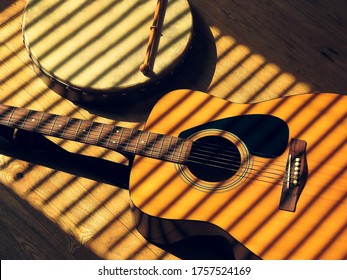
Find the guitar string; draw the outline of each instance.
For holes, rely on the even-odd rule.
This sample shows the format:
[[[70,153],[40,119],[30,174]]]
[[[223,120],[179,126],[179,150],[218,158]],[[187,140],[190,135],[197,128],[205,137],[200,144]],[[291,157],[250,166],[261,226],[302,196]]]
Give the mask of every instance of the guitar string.
[[[206,144],[201,145],[200,146],[197,140],[194,143],[199,145],[198,148],[201,148],[196,150],[200,150],[209,154],[213,154],[220,151],[222,146],[215,145],[214,147],[211,147],[211,145],[204,145]],[[232,154],[237,156],[239,153],[239,151],[236,147],[236,151],[235,149],[231,150],[227,150],[228,152],[228,153]],[[267,157],[271,159],[272,158],[278,158],[275,156],[262,153],[262,155]],[[278,167],[283,168],[283,164],[280,164],[276,163],[275,166],[280,166]],[[250,154],[261,154],[253,151],[250,151]],[[285,161],[276,159],[276,161],[283,163],[287,161]],[[262,163],[266,163],[265,161],[259,160],[256,162]],[[274,168],[276,170],[282,171],[282,169],[278,169]],[[233,158],[233,157],[231,154],[231,158]]]
[[[211,152],[206,150],[212,148],[206,145],[207,144],[202,145],[198,143],[198,141],[195,141],[195,147],[197,143],[198,144],[199,144],[199,148],[205,153]],[[234,160],[235,158],[231,155],[230,154],[230,158],[225,158],[226,153],[225,155],[223,152],[223,157],[219,158],[222,160]],[[67,133],[66,132],[66,128],[65,126],[63,132],[58,131],[58,133],[62,133],[62,136],[70,137],[72,136]],[[99,141],[95,139],[97,138],[91,137],[93,136],[92,134],[94,133],[90,133],[87,138],[91,138],[95,140],[95,144],[96,144],[103,141]],[[121,145],[117,145],[121,148],[124,148],[124,145],[129,148],[129,143]],[[20,125],[25,123],[20,121],[18,122],[17,120],[16,125]],[[218,151],[218,152],[222,150],[221,147],[223,146],[218,146]],[[170,151],[170,147],[165,147],[168,151],[168,154]],[[216,149],[217,145],[213,146],[214,151],[217,151]],[[39,129],[37,125],[36,126],[32,128]],[[97,133],[98,137],[99,139],[100,137],[100,133]],[[135,148],[135,153],[137,148],[135,144],[134,150]],[[281,170],[273,168],[275,170],[282,171],[282,168]],[[205,156],[205,154],[200,154],[200,156]],[[44,133],[45,133],[42,128],[40,130]],[[237,154],[232,151],[231,154]],[[77,133],[73,133],[74,137]],[[161,145],[161,149],[165,148],[162,146]],[[265,162],[259,161],[260,163],[264,163]],[[282,165],[277,165],[282,167],[284,166]],[[62,130],[61,126],[60,128],[59,126],[60,130]],[[130,139],[131,132],[129,136]],[[227,156],[229,157],[228,153]],[[46,134],[48,133],[47,131]],[[184,140],[186,139],[181,139]]]
[[[224,167],[217,165],[212,162],[203,162],[199,161],[199,157],[197,161],[193,158],[194,159],[189,159],[185,162],[192,163],[194,163],[203,165],[212,167],[219,168],[224,170],[236,172],[239,171],[240,167],[244,168],[244,166],[243,165],[239,165],[231,167]],[[253,168],[252,170],[255,171],[259,172],[254,175],[263,174],[262,170],[258,170]],[[278,179],[275,177],[274,177],[263,175],[266,177],[274,179]],[[276,174],[279,175],[284,175],[282,174]],[[265,172],[268,173],[270,172]]]
[[[234,167],[239,167],[239,164],[235,164],[235,161],[239,161],[238,157],[232,158],[231,157],[232,161],[226,162],[227,161],[223,161],[223,158],[224,154],[220,154],[222,155],[219,157],[213,157],[216,158],[216,161],[209,158],[208,161],[213,162],[224,164],[230,166],[230,165]],[[283,169],[271,168],[272,171],[266,171],[266,173],[277,175],[283,175]],[[191,158],[192,157],[198,159],[206,159],[204,158],[206,155],[199,153],[201,154],[197,154],[201,157],[194,157],[195,153],[191,152],[189,158]],[[254,169],[254,170],[262,172],[266,169]],[[253,166],[260,167],[264,167],[261,165],[254,164]],[[217,159],[221,159],[222,161],[221,162],[217,161],[216,162]],[[223,152],[223,150],[222,149],[217,152]],[[243,154],[245,155],[243,156],[247,158],[247,154]],[[256,161],[254,162],[258,163],[260,162]],[[228,161],[230,158],[227,159]],[[227,152],[229,151],[227,150],[226,150]]]
[[[277,177],[265,175],[263,174],[266,173],[274,174],[270,172],[264,172],[262,171],[266,169],[260,170],[262,169],[257,169],[251,168],[251,170],[250,174],[254,177],[250,177],[244,176],[244,175],[243,171],[245,171],[246,167],[242,166],[242,167],[244,170],[240,172],[243,173],[238,175],[233,175],[233,176],[249,178],[256,179],[261,181],[268,182],[272,183],[273,182],[262,180],[258,179],[260,178],[255,178],[260,176],[262,177],[272,179],[278,181],[278,180],[282,180],[286,178],[284,173],[279,174],[275,174],[279,176]],[[188,162],[193,163],[201,164],[212,167],[221,168],[225,170],[232,171],[236,173],[240,169],[239,167],[241,166],[234,166],[237,168],[228,168],[217,166],[213,164],[209,163],[201,163],[200,161],[192,160],[187,160]],[[252,171],[256,171],[254,172],[252,172]]]
[[[245,174],[246,171],[247,173],[247,167],[243,166],[245,162],[240,163],[240,165],[232,165],[237,168],[232,170],[233,171],[238,172],[241,165],[243,170],[239,171],[242,172],[236,177],[241,178],[241,177],[250,179],[264,182],[271,183],[275,185],[280,185],[280,181],[287,181],[285,180],[286,178],[285,173],[281,168],[280,173],[278,173],[263,171],[267,169],[266,168],[260,169],[255,169],[254,166],[258,166],[259,168],[259,165],[254,165],[252,160],[252,167],[250,172]],[[240,156],[244,158],[248,158],[248,153],[244,150],[240,150],[235,147],[234,146],[232,152],[233,154],[237,153],[238,158]],[[220,154],[224,147],[216,144],[213,144],[209,146],[213,146],[215,151],[216,151]],[[279,177],[275,177],[268,175],[263,175],[266,174],[274,174],[278,176]],[[274,180],[277,182],[276,183],[268,180],[269,179]],[[198,142],[200,141],[196,141],[195,144],[202,144]],[[206,147],[205,142],[204,144],[199,146],[201,146]],[[256,170],[256,173],[252,172]],[[237,150],[237,152],[235,151],[233,150]],[[235,175],[234,173],[233,178]],[[228,152],[230,152],[229,149]],[[261,178],[258,177],[260,176]],[[262,179],[265,178],[267,179]]]
[[[216,152],[220,152],[224,146],[218,145],[213,144],[209,145],[205,143],[201,145],[200,141],[195,141],[195,146],[200,149],[195,149],[201,151],[207,154],[211,153],[215,154]],[[66,132],[68,130],[67,126],[65,127],[59,127],[59,131],[56,132],[61,135],[62,138],[67,137],[71,140],[76,136],[77,141],[76,131],[74,129],[73,138],[70,133]],[[220,159],[227,160],[229,159],[234,160],[235,158],[233,155],[238,155],[238,152],[233,150],[225,150],[222,152],[229,152],[227,153],[220,154],[224,157]],[[100,133],[96,133],[94,134],[92,130],[88,135],[87,138],[89,138],[97,144],[103,141],[99,141]],[[44,134],[48,134],[48,132],[45,132],[43,128],[38,128],[36,125],[31,127],[29,122],[26,128],[31,131],[34,129],[40,129]],[[174,148],[170,148],[170,145],[163,144],[161,147],[163,149],[167,149],[169,153],[173,152]],[[131,132],[128,136],[126,133],[121,136],[125,138],[129,141],[132,140],[128,138],[134,137]],[[125,146],[129,148],[132,146],[127,143],[117,145],[121,148]],[[185,141],[188,140],[181,138],[175,137],[174,138],[178,139],[176,143],[180,140]],[[20,126],[24,123],[20,121],[15,124]],[[134,143],[134,149],[136,153],[138,149]],[[156,144],[154,143],[147,143],[147,146]],[[165,137],[165,135],[161,135],[159,136]],[[142,133],[142,130],[137,132]],[[278,166],[283,167],[283,164]],[[24,130],[24,127],[20,128]],[[49,129],[50,132],[53,129]],[[172,137],[174,136],[166,136],[168,137]],[[49,128],[44,128],[47,130]],[[107,137],[111,137],[110,135]],[[30,127],[33,129],[28,128]],[[96,135],[97,137],[93,136]],[[260,162],[263,163],[265,162]]]
[[[211,148],[212,151],[214,148],[218,149],[222,146],[217,144],[211,143],[203,143],[208,145],[204,146],[207,147]],[[268,154],[257,152],[256,153],[265,157],[272,158],[278,157],[278,156],[271,154],[270,154],[266,153]],[[197,141],[193,141],[196,143],[200,143],[199,139],[195,140]],[[251,153],[255,153],[254,151],[250,151]],[[237,151],[234,152],[232,152],[237,154]],[[232,143],[231,140],[230,143]],[[235,143],[234,145],[236,146]],[[224,139],[226,139],[225,137]],[[285,162],[284,160],[283,162]]]
[[[104,124],[100,123],[88,121],[77,119],[73,119],[78,121],[91,123],[92,124],[88,126],[85,128],[91,132],[94,132],[92,131],[93,127],[93,124],[102,125]],[[6,126],[8,126],[8,122],[12,119],[10,118],[11,119],[6,119],[6,123],[2,123]],[[40,124],[41,123],[36,123],[38,124],[33,127],[36,130]],[[68,121],[65,125],[66,127],[70,126],[69,122]],[[20,118],[21,121],[17,122],[18,125],[18,123],[20,124],[23,119],[24,118]],[[22,123],[23,125],[26,121],[26,117]],[[93,139],[94,140],[96,145],[98,142],[97,140]],[[124,128],[132,131],[134,131],[130,128]],[[49,114],[53,117],[54,117],[57,115]],[[26,111],[24,115],[27,116],[28,114]],[[64,116],[56,116],[59,117],[63,117],[64,119]],[[123,129],[123,127],[118,127],[121,129]],[[90,136],[94,133],[90,133],[90,135],[88,136]],[[96,135],[100,136],[99,133]],[[130,137],[132,134],[133,133],[130,133]],[[262,162],[258,160],[257,162]],[[283,165],[279,165],[282,167],[283,167]],[[27,129],[30,131],[33,131],[31,130]],[[62,128],[60,127],[59,127],[60,129]],[[278,161],[277,158],[276,161]],[[272,165],[274,165],[273,162]],[[138,131],[141,132],[143,131]],[[55,136],[58,137],[60,136]],[[167,136],[170,137],[172,136]],[[123,145],[118,145],[121,146]],[[136,146],[135,149],[136,151]],[[67,116],[66,118],[68,118]],[[14,117],[13,119],[15,119]],[[110,126],[112,126],[111,124]],[[113,127],[115,127],[114,125]],[[23,127],[22,129],[24,129]],[[60,131],[59,133],[61,133]],[[111,137],[110,135],[109,137]],[[63,138],[62,136],[61,138]],[[73,140],[72,138],[71,140]],[[184,138],[183,140],[185,140]],[[280,175],[282,175],[281,173]],[[74,134],[75,136],[75,133]]]
[[[0,105],[1,106],[6,106],[7,110],[3,110],[8,113],[11,109],[10,117],[6,119],[6,123],[12,120],[17,120],[15,124],[20,125],[25,123],[25,126],[28,122],[28,120],[35,116],[34,113],[40,113],[41,117],[39,122],[35,122],[35,127],[33,127],[35,130],[39,128],[41,122],[45,122],[47,120],[43,120],[43,116],[45,113],[48,117],[57,118],[62,118],[67,121],[62,125],[60,125],[60,129],[62,128],[67,129],[71,125],[70,121],[72,120],[80,122],[90,123],[92,125],[88,125],[87,128],[91,132],[93,125],[100,125],[102,126],[106,124],[90,121],[69,117],[52,114],[48,113],[21,108],[4,105]],[[135,130],[130,128],[120,127],[116,128],[130,130],[130,139],[133,132],[146,133],[152,133],[139,130]],[[16,114],[17,116],[20,114],[23,116],[18,117],[13,117],[13,110],[17,111]],[[268,154],[262,154],[268,157],[277,157],[272,155]],[[160,136],[175,137],[168,135],[162,135]],[[209,144],[212,149],[214,144]],[[97,136],[100,137],[100,136],[97,132]],[[56,122],[53,126],[57,125]],[[205,147],[209,147],[206,144]],[[181,138],[183,140],[187,140],[182,138]],[[194,141],[197,143],[198,141]],[[8,124],[3,124],[6,125]],[[109,125],[112,126],[114,125]]]
[[[285,176],[273,177],[264,175],[260,172],[256,173],[248,172],[250,173],[244,172],[246,170],[244,170],[240,172],[242,173],[240,174],[230,176],[232,177],[241,178],[245,178],[253,180],[262,181],[260,182],[270,183],[275,185],[279,185],[286,184],[287,180],[287,177]],[[267,179],[269,179],[273,180],[275,181],[271,181]],[[239,171],[237,170],[232,170],[235,171]],[[266,179],[262,179],[265,178],[267,178]],[[195,162],[198,163],[200,162]],[[207,165],[210,166],[212,165]]]
[[[242,177],[260,181],[265,182],[272,183],[274,182],[267,180],[269,179],[278,181],[282,180],[286,181],[282,173],[279,177],[274,177],[265,175],[263,174],[267,172],[262,172],[253,168],[250,173],[247,174],[247,176],[243,175],[245,174],[236,175],[234,174],[230,177]],[[238,169],[226,168],[225,167],[222,169],[232,171],[237,173]],[[191,163],[197,163],[201,164],[201,162],[199,161],[189,160],[186,162]],[[205,166],[211,166],[219,168],[221,167],[212,164],[208,164],[204,163]],[[266,178],[267,179],[262,179],[262,178]]]
[[[22,121],[20,120],[16,122],[16,125],[21,125],[25,126],[25,121]],[[195,156],[195,159],[201,160],[205,160],[207,159],[203,157],[206,155],[200,154],[200,158],[196,158]],[[280,175],[279,173],[277,174],[273,172],[266,172],[269,173],[278,175],[283,176],[282,170],[279,171],[281,171]],[[227,169],[231,169],[223,166],[213,165],[216,167]],[[39,124],[32,128],[34,128],[43,131],[43,129],[38,128],[39,126]],[[224,161],[227,159],[223,158],[220,158],[224,164],[228,164],[228,163]],[[265,170],[258,170],[254,169],[255,171],[259,171],[259,173]],[[210,165],[211,165],[211,161],[209,157],[208,160]],[[204,147],[208,147],[205,145],[200,145],[200,148],[204,146]],[[67,126],[68,128],[68,123],[67,125],[65,125],[64,130],[64,132]],[[238,164],[237,166],[235,166],[235,165],[230,163],[233,166],[239,168]],[[92,136],[92,132],[87,138]],[[96,139],[96,143],[99,142],[103,142],[101,141],[97,141]],[[67,136],[66,133],[62,133]],[[214,145],[214,148],[216,148],[216,145]],[[128,143],[126,146],[129,147]],[[197,163],[201,163],[196,161],[195,161]],[[75,133],[72,135],[76,135]],[[96,135],[100,136],[99,134]],[[60,127],[59,127],[60,129],[62,128]],[[138,132],[141,133],[141,131]],[[132,134],[131,132],[130,135]],[[231,158],[233,159],[232,156]],[[90,130],[92,130],[91,128]],[[235,171],[234,169],[233,171]],[[8,123],[8,120],[7,121]],[[135,148],[136,150],[136,147]],[[169,148],[168,149],[169,151]],[[220,152],[220,149],[219,150]],[[205,164],[206,166],[206,163]]]
[[[209,143],[204,143],[204,145],[200,145],[205,151],[206,153],[209,148],[213,153],[212,149],[216,149],[220,150],[221,145],[217,145]],[[143,133],[152,133],[139,130],[135,130],[130,128],[127,128],[119,127],[119,129],[126,129],[131,131],[129,135],[127,135],[127,132],[122,135],[126,138],[131,140],[133,131],[134,132]],[[92,125],[87,127],[87,131],[85,130],[83,131],[87,132],[92,132],[88,134],[88,138],[92,138],[92,137],[94,133],[92,130],[92,126],[93,124],[102,125],[106,125],[101,123],[96,122],[92,122]],[[15,119],[19,120],[14,123],[17,125],[22,125],[31,124],[30,123],[22,118],[16,118],[14,117],[9,119]],[[64,126],[60,125],[59,130],[64,129],[64,131],[67,130],[71,123],[67,122]],[[173,136],[168,135],[156,134],[163,137],[167,136],[168,137],[174,137],[181,140],[186,141],[186,139],[180,138]],[[99,133],[95,132],[97,137],[93,137],[93,140],[95,140],[96,145],[98,141],[94,139],[96,139],[100,138],[100,131]],[[269,158],[278,157],[270,154],[261,154]],[[39,123],[34,123],[37,124],[33,127],[34,131],[35,132],[38,128],[39,130]],[[74,120],[85,122],[88,122],[83,120],[77,119]],[[237,152],[232,151],[231,154],[236,154],[237,156]],[[199,139],[194,143],[199,144]],[[8,119],[6,119],[6,123],[3,125],[7,125]],[[50,116],[58,116],[53,114]],[[278,166],[283,167],[283,164]],[[61,117],[65,118],[66,117],[60,116],[57,117]],[[62,133],[60,131],[56,132],[58,133]],[[77,134],[73,132],[74,136]],[[54,124],[54,126],[58,125],[59,124]],[[285,160],[281,162],[285,163]],[[63,132],[62,132],[65,135],[67,134]],[[24,129],[23,127],[19,129]],[[260,154],[262,153],[258,153],[256,154]],[[51,128],[50,131],[52,130]]]
[[[246,177],[242,171],[239,172],[242,172],[242,174],[235,174],[239,170],[239,166],[238,168],[227,168],[219,166],[209,163],[202,163],[206,166],[208,166],[218,168],[222,168],[225,170],[235,172],[235,173],[229,177],[239,178],[243,177],[244,178],[248,178],[264,182],[273,183],[273,182],[268,180],[268,179],[278,181],[286,181],[284,176],[280,173],[278,177],[270,176],[265,175],[270,172],[263,172],[254,168],[251,168],[249,174],[248,172]],[[187,160],[186,163],[194,163],[201,164],[201,161],[191,160]]]

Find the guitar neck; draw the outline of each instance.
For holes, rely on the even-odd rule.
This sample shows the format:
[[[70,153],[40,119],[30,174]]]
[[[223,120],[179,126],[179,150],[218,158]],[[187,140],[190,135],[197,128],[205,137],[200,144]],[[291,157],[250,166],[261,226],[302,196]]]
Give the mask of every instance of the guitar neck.
[[[139,155],[177,163],[184,163],[188,158],[192,144],[190,140],[149,132],[128,128],[84,120],[42,112],[9,106],[4,105],[0,105],[0,125],[60,138],[90,144],[107,148],[117,151],[135,155]]]

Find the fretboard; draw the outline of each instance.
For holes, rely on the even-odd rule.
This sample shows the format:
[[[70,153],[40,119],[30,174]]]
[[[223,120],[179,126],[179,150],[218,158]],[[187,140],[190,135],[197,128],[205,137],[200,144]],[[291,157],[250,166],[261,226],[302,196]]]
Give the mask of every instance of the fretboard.
[[[0,105],[0,125],[33,132],[49,136],[90,144],[107,148],[121,152],[144,156],[177,163],[184,163],[188,158],[192,144],[190,140],[139,130],[84,120],[42,112],[3,105]]]

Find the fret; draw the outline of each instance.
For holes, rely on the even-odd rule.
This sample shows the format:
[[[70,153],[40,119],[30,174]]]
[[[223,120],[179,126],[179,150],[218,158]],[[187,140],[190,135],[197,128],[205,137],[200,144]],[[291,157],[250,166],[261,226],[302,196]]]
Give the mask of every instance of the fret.
[[[85,125],[82,130],[82,132],[80,136],[81,137],[85,137],[84,135],[86,134],[87,130],[86,130],[88,127],[87,123],[89,122],[86,121],[84,121],[81,123]],[[82,141],[82,138],[80,138],[80,140],[78,141],[84,142],[86,141]]]
[[[87,124],[90,122],[86,121],[83,120],[78,123],[77,127],[74,132],[73,135],[72,139],[79,141],[83,143],[86,143],[87,139],[86,131],[87,133],[86,127],[87,129],[89,125]]]
[[[96,145],[97,143],[98,145],[99,139],[100,139],[102,130],[104,125],[100,123],[94,122],[92,122],[90,127],[89,138],[92,140],[88,142]],[[92,142],[93,140],[93,143]]]
[[[170,145],[171,147],[172,139],[175,139],[175,144],[174,145],[171,154],[172,152],[171,156],[171,160],[173,161],[176,148],[177,144],[177,138],[175,137],[171,137],[170,141]]]
[[[83,120],[79,120],[79,123],[76,130],[75,129],[74,140],[76,140],[79,134],[79,131],[81,127],[81,125],[83,122]]]
[[[137,148],[138,152],[137,153],[141,155],[145,154],[144,153],[145,148],[146,148],[148,137],[148,133],[143,131],[140,131],[139,142],[139,147]]]
[[[107,142],[106,143],[106,147],[109,147],[110,145],[110,141],[112,136],[114,132],[114,129],[117,127],[113,126],[111,131],[108,136]]]
[[[63,138],[62,129],[63,127],[65,130],[66,124],[67,123],[63,123],[61,122],[66,120],[66,118],[65,117],[59,116],[58,116],[54,125],[53,130],[55,127],[54,134],[52,134]]]
[[[64,137],[65,134],[70,121],[71,121],[71,117],[68,117],[67,121],[64,127],[63,131],[61,135],[61,137]]]
[[[171,147],[172,136],[165,136],[166,142],[165,140],[166,144],[167,142],[166,151],[164,155],[164,158],[167,159],[170,153]]]
[[[58,118],[58,115],[55,115],[54,118],[52,125],[49,132],[49,135],[51,135],[53,131],[55,125]]]
[[[23,130],[25,127],[25,126],[28,116],[30,112],[31,111],[27,111],[27,112],[24,119],[22,124],[21,127]]]
[[[152,133],[148,132],[147,133],[147,138],[145,142],[145,148],[146,150],[146,146],[148,145],[149,138],[150,140],[150,134]]]
[[[119,135],[117,143],[114,141],[112,141],[113,145],[114,143],[117,149],[120,145],[120,142],[123,134],[124,132],[124,128],[120,128],[118,127],[116,131],[116,132],[118,136],[119,131],[120,132],[120,135]],[[121,133],[120,131],[121,130]]]
[[[102,124],[98,137],[96,143],[97,145],[100,141],[101,135],[105,126],[105,124]]]
[[[150,134],[150,132],[146,132],[147,137],[145,138],[147,139],[140,143],[143,144],[144,144],[141,150],[141,154],[143,155],[147,154],[145,153],[147,146],[148,148],[148,142]],[[144,133],[140,134],[143,135],[143,134]]]
[[[138,131],[135,132],[139,132],[139,135],[141,135],[136,137],[137,139],[136,143],[135,144],[134,153],[137,153],[139,142],[140,144],[140,139],[142,135],[142,133]]]
[[[46,113],[42,112],[41,115],[40,119],[38,120],[36,125],[35,132],[38,132],[39,131],[39,127],[42,121],[45,114]]]
[[[138,140],[139,138],[138,145],[136,148],[136,151],[134,151],[141,155],[143,154],[143,151],[146,145],[146,143],[144,139],[143,138],[144,136],[147,141],[148,137],[147,133],[143,132],[144,131],[139,131],[139,135]]]
[[[158,136],[159,135],[155,134],[155,138],[154,142],[152,142],[152,145],[150,155],[152,158],[154,150],[153,147],[154,147],[153,143],[156,143],[157,142],[157,138]]]
[[[33,131],[35,132],[44,134],[47,133],[48,128],[46,127],[47,121],[51,118],[51,114],[46,113],[42,112],[37,112],[35,113],[40,114],[35,120],[35,126]]]
[[[86,133],[85,142],[88,142],[88,140],[90,133],[91,132],[93,123],[92,122],[90,126],[89,124],[88,131],[84,130],[84,132],[88,132]]]
[[[161,144],[159,146],[158,154],[158,158],[161,158],[161,153],[163,146],[165,138],[166,137],[161,137]],[[160,136],[162,136],[161,134]]]
[[[11,122],[14,112],[16,109],[15,107],[12,107],[12,110],[6,125],[9,126]]]
[[[113,145],[110,142],[116,128],[116,126],[115,125],[107,124],[109,125],[105,125],[103,132],[103,136],[104,135],[102,139],[103,145],[105,147],[110,148],[110,145]]]
[[[36,132],[38,131],[38,127],[42,118],[43,113],[41,112],[34,111],[30,110],[27,111],[26,121],[24,125],[26,129],[30,131]]]
[[[184,143],[183,141],[178,141],[180,144],[180,150],[178,154],[178,162],[181,162],[181,157],[183,149]]]
[[[128,150],[128,146],[132,138],[133,129],[130,129],[130,133],[128,138],[126,140],[126,144],[124,150],[127,151]]]
[[[141,148],[143,146],[144,142],[145,141],[141,141],[142,137],[142,131],[136,130],[132,130],[131,132],[131,136],[130,136],[128,141],[128,145],[126,148],[127,150],[136,154],[142,154],[138,152],[139,148],[140,143],[141,144]],[[128,146],[131,145],[130,147]],[[142,148],[141,149],[142,152]]]
[[[166,151],[164,155],[164,158],[167,159],[169,158],[170,154],[172,151],[172,136],[166,136],[165,139],[166,137],[166,142],[165,140],[166,146]]]
[[[136,145],[135,141],[138,140],[139,134],[138,136],[139,132],[140,131],[136,130],[127,128],[126,130],[128,131],[127,135],[123,136],[123,138],[125,138],[123,142],[127,142],[126,143],[124,150],[132,153],[136,153],[136,148],[135,150]]]

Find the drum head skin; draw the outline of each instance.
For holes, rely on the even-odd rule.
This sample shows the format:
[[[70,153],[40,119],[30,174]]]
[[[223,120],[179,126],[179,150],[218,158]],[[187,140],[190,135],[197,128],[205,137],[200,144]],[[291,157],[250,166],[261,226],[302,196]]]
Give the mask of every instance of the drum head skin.
[[[94,100],[111,95],[116,96],[124,96],[133,91],[141,91],[153,83],[157,83],[168,74],[181,62],[189,47],[192,35],[193,20],[187,0],[168,0],[156,58],[151,75],[145,75],[138,69],[144,60],[157,0],[100,0],[96,1],[76,0],[65,1],[55,0],[34,1],[29,1],[23,16],[23,33],[25,45],[35,66],[53,83],[58,83],[73,101]]]

